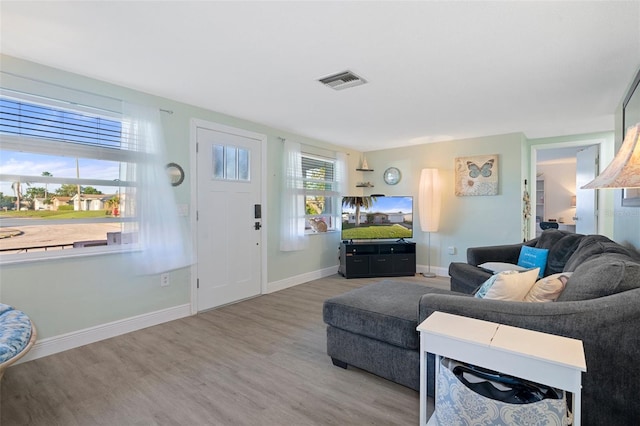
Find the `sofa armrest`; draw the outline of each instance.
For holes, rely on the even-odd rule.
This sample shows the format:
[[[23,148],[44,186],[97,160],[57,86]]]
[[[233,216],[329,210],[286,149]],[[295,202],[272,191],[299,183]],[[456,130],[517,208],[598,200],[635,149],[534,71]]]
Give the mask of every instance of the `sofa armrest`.
[[[491,276],[492,272],[482,269],[482,268],[465,263],[459,262],[453,262],[449,264],[450,287],[451,291],[469,294],[471,294]]]
[[[640,330],[632,324],[640,324],[640,288],[609,296],[585,301],[534,303],[497,301],[442,294],[428,294],[420,297],[419,322],[435,311],[444,312],[582,340],[585,352],[587,372],[583,377],[583,416],[596,424],[629,424],[640,418],[640,406],[637,402],[637,396],[640,391],[640,370],[637,366],[637,355],[640,351]]]
[[[477,266],[486,262],[502,262],[516,264],[518,260],[523,243],[518,244],[475,247],[471,247],[467,249],[467,261],[469,265]]]

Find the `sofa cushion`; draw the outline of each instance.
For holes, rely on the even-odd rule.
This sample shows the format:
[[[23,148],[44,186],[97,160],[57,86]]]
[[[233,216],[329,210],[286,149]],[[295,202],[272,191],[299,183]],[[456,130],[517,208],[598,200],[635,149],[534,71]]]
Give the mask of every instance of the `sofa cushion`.
[[[570,233],[567,231],[563,231],[556,229],[548,229],[543,232],[536,240],[535,247],[539,248],[543,248],[550,249],[561,239]]]
[[[549,253],[545,275],[551,275],[564,272],[566,264],[577,249],[581,241],[585,236],[581,234],[577,234],[571,233],[572,234],[565,235],[558,239],[554,245],[549,248]]]
[[[403,348],[414,349],[419,349],[419,337],[416,330],[418,323],[418,308],[420,297],[425,294],[436,290],[423,285],[414,283],[388,280],[368,285],[331,298],[325,301],[323,309],[324,322],[331,326],[392,344]]]
[[[15,309],[11,306],[0,303],[0,363],[5,362],[16,356],[28,346],[33,332],[31,321],[29,317],[23,312]]]
[[[563,271],[575,271],[578,266],[595,256],[607,253],[619,253],[631,257],[633,256],[630,250],[621,245],[614,242],[605,236],[599,235],[588,235],[582,238],[576,249],[566,263]]]
[[[549,229],[544,231],[537,239],[534,247],[549,250],[549,254],[543,276],[545,276],[560,272],[563,272],[565,263],[578,245],[576,239],[580,240],[583,235],[555,229]]]
[[[490,271],[495,274],[500,272],[509,271],[524,271],[528,269],[528,268],[514,264],[503,262],[486,262],[477,266],[481,268]]]
[[[592,299],[606,296],[640,287],[640,263],[634,261],[623,254],[614,253],[612,254],[605,254],[594,257],[579,265],[569,279],[564,290],[557,300],[562,301],[575,301]]]

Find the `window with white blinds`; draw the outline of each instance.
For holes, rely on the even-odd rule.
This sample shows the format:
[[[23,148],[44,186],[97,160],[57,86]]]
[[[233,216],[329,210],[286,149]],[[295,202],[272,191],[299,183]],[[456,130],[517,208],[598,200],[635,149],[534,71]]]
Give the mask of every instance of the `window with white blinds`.
[[[321,232],[335,228],[333,213],[333,206],[336,201],[335,197],[338,196],[335,168],[335,160],[302,153],[302,168],[303,186],[305,197],[305,209],[306,215],[305,228],[308,233]]]
[[[80,108],[75,111],[72,105],[67,108],[28,101],[12,97],[0,96],[0,231],[5,234],[13,232],[16,238],[0,238],[0,255],[107,245],[107,234],[121,241],[122,224],[123,188],[134,185],[122,178],[127,163],[132,161],[133,153],[123,146],[121,119],[115,114],[90,113]]]
[[[38,105],[7,98],[0,98],[0,130],[2,134],[45,139],[70,143],[121,149],[121,134],[122,127],[119,121],[98,116],[91,116],[71,111]]]

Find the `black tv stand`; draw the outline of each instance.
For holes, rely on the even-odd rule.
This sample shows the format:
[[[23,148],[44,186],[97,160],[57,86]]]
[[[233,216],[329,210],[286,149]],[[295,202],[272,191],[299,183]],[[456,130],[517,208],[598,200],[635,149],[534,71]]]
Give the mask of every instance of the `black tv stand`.
[[[340,245],[340,264],[338,272],[346,278],[355,278],[397,276],[413,276],[416,272],[416,244],[402,239],[396,241],[359,242],[342,241]]]

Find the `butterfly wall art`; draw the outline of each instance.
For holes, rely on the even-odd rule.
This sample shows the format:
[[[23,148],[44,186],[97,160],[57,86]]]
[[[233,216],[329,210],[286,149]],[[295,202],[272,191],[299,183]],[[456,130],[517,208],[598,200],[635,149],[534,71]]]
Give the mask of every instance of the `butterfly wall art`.
[[[498,154],[486,155],[467,157],[457,157],[455,160],[455,196],[473,196],[494,195],[498,195]]]

